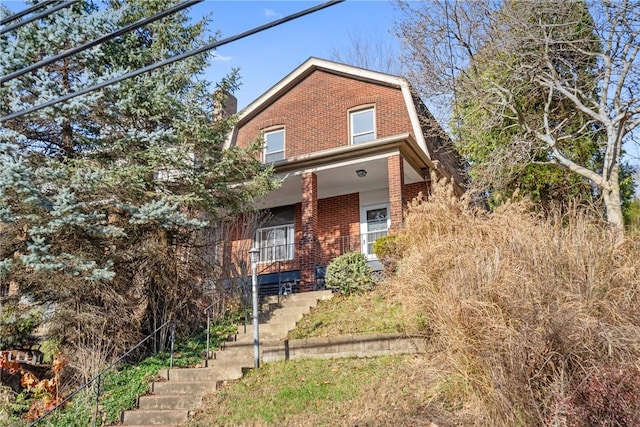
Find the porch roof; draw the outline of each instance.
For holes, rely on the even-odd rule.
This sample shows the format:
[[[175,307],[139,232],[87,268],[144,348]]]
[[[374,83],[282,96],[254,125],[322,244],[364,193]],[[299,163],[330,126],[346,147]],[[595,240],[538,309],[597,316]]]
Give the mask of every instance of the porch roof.
[[[273,164],[277,176],[283,179],[282,186],[273,191],[257,204],[263,208],[293,204],[301,201],[301,175],[313,171],[318,177],[318,197],[323,198],[352,193],[384,189],[388,188],[387,157],[399,153],[405,161],[404,182],[411,183],[430,180],[430,169],[438,170],[439,163],[429,159],[409,133],[405,133],[383,138],[360,144],[344,146],[316,152],[278,161]],[[356,174],[356,170],[366,170],[366,176],[361,177]]]

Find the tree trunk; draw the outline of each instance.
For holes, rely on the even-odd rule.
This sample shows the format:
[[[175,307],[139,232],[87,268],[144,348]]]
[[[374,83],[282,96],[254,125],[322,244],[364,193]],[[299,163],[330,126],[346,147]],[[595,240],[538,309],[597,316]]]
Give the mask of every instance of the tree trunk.
[[[604,189],[603,194],[604,201],[606,209],[606,219],[610,226],[617,229],[622,230],[624,225],[619,186],[617,185],[613,185],[614,188]]]
[[[607,221],[611,227],[620,231],[619,237],[623,238],[624,224],[621,201],[620,186],[620,162],[622,142],[624,134],[625,116],[621,119],[614,122],[607,126],[607,143],[603,166],[602,176],[604,185],[603,192],[603,197],[606,209],[606,215]]]

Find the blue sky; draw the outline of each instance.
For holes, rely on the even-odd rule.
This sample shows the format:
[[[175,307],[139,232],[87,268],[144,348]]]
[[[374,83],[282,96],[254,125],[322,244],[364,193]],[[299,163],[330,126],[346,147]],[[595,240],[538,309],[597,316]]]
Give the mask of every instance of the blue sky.
[[[343,51],[351,46],[350,35],[357,34],[362,40],[371,39],[393,43],[399,47],[399,43],[392,34],[394,16],[396,12],[392,1],[374,0],[348,0],[343,2],[224,46],[217,50],[218,59],[214,60],[207,74],[207,79],[217,81],[234,67],[239,67],[242,85],[236,94],[239,109],[246,106],[311,56],[332,60],[333,51]],[[321,3],[323,1],[215,1],[209,0],[192,7],[189,12],[194,18],[202,16],[209,12],[213,13],[211,29],[220,31],[223,39]]]
[[[333,51],[342,51],[352,45],[350,35],[357,34],[361,40],[370,39],[392,43],[399,48],[399,43],[392,34],[393,22],[396,12],[392,0],[348,0],[343,2],[221,47],[217,51],[217,57],[209,68],[205,78],[215,83],[234,68],[239,68],[242,85],[236,95],[239,109],[243,108],[266,91],[311,56],[332,60]],[[206,0],[186,10],[195,21],[211,13],[209,30],[213,33],[220,31],[219,39],[226,38],[322,3],[323,0],[306,1],[234,0]],[[27,5],[21,0],[0,0],[5,5],[15,12],[25,9]]]
[[[334,51],[343,52],[352,46],[351,39],[355,34],[360,41],[371,40],[375,43],[387,44],[400,51],[400,44],[393,34],[394,22],[402,18],[392,0],[347,0],[338,4],[218,48],[217,57],[207,71],[205,78],[215,83],[234,68],[239,68],[242,85],[236,94],[239,110],[245,107],[311,56],[333,60]],[[220,38],[226,38],[324,2],[320,0],[307,1],[279,0],[206,0],[188,9],[189,15],[197,20],[210,13],[212,20],[209,28],[211,32],[220,31]],[[15,11],[24,9],[25,3],[19,0],[0,0],[5,5]],[[637,164],[640,155],[635,154],[632,163]],[[629,150],[635,153],[637,148],[629,146]]]

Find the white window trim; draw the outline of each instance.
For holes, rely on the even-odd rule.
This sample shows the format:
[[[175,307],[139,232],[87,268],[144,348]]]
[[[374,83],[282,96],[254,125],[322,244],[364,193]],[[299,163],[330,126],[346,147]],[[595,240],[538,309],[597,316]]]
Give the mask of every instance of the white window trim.
[[[263,162],[267,163],[267,155],[278,153],[282,152],[282,159],[286,158],[285,157],[286,139],[286,130],[284,126],[280,126],[276,127],[270,128],[263,130],[264,147],[263,152]],[[267,134],[279,132],[282,131],[283,137],[283,146],[282,150],[275,151],[271,152],[267,152]],[[275,160],[278,161],[280,160]]]
[[[365,106],[359,106],[355,108],[348,110],[349,137],[349,141],[351,145],[360,144],[354,142],[354,138],[361,135],[365,135],[371,133],[371,131],[369,131],[357,134],[353,134],[353,118],[356,114],[367,111],[373,111],[373,140],[377,139],[376,110],[375,105],[367,105]]]
[[[378,259],[373,251],[369,252],[368,248],[370,244],[368,235],[381,232],[373,232],[369,233],[367,229],[367,211],[384,208],[387,208],[387,228],[384,232],[384,235],[388,234],[391,225],[390,204],[388,203],[381,203],[377,204],[373,204],[360,207],[360,223],[361,245],[361,252],[370,260]]]
[[[262,227],[257,229],[254,239],[254,245],[259,251],[259,263],[267,263],[279,261],[286,261],[293,260],[295,256],[295,226],[294,222],[289,224],[285,224],[274,226]],[[267,245],[259,240],[259,237],[264,231],[286,228],[286,241],[284,245],[285,256],[283,257],[279,257],[273,256],[277,248],[281,248],[283,245]],[[270,251],[272,254],[267,255]]]

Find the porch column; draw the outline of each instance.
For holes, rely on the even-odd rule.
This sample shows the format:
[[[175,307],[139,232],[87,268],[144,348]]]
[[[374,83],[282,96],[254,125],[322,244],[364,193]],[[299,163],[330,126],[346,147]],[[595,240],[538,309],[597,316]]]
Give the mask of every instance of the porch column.
[[[387,160],[388,174],[389,200],[391,225],[390,226],[390,233],[403,225],[403,211],[404,207],[403,203],[404,199],[404,162],[402,156],[399,154],[390,156]]]
[[[301,277],[300,291],[311,291],[314,287],[314,269],[319,260],[318,219],[317,175],[313,172],[302,174],[301,181],[302,188],[301,217],[301,221],[302,227],[298,258]]]

